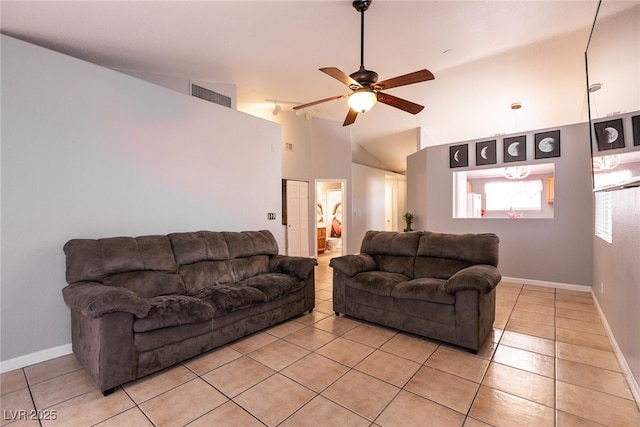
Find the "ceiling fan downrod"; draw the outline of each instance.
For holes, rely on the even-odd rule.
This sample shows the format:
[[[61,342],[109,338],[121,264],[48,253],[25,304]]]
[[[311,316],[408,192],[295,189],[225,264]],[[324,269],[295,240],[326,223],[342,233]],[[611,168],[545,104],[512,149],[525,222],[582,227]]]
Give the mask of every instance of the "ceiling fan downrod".
[[[362,85],[370,85],[376,83],[378,79],[378,74],[373,71],[365,69],[364,64],[364,13],[369,7],[372,0],[354,0],[352,4],[355,9],[361,14],[361,25],[360,66],[359,70],[349,76]]]

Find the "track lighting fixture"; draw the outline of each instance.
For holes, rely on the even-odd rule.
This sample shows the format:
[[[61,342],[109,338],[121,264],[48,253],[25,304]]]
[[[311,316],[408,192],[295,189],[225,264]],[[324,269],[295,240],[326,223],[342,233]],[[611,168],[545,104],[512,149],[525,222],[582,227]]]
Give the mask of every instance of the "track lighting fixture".
[[[287,104],[296,105],[300,103],[296,101],[290,101],[274,99],[265,99],[266,103],[267,102],[273,103],[274,106],[272,110],[272,114],[275,116],[279,114],[282,110],[284,105],[286,106]]]

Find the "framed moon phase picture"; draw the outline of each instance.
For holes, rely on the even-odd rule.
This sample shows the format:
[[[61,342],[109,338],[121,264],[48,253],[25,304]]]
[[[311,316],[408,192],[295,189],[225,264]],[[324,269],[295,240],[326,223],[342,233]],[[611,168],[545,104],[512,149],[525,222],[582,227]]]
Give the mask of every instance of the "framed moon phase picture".
[[[554,130],[535,134],[535,159],[540,159],[556,157],[560,157],[560,130]]]
[[[481,142],[476,143],[476,165],[484,165],[495,164],[497,163],[496,152],[496,140],[487,141]]]
[[[632,124],[634,143],[633,141],[634,146],[640,146],[640,115],[638,115],[632,117]]]
[[[521,136],[511,137],[503,139],[503,156],[504,162],[509,162],[522,161],[526,160],[526,134]]]
[[[594,127],[598,150],[598,151],[610,150],[620,148],[624,148],[625,146],[622,118],[603,122],[594,123]]]
[[[468,166],[468,144],[463,144],[459,145],[451,146],[449,147],[450,155],[450,168],[464,167]]]

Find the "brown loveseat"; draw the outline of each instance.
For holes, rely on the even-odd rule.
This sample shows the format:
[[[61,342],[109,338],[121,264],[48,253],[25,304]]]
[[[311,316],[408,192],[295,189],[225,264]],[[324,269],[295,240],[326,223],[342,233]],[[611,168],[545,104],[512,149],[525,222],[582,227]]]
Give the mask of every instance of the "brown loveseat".
[[[292,317],[314,309],[314,259],[278,255],[278,244],[270,231],[222,232],[201,231],[163,235],[71,240],[65,244],[67,285],[63,290],[63,298],[71,310],[73,351],[105,395],[116,387]]]
[[[334,269],[333,282],[333,299],[335,312],[443,341],[477,351],[491,331],[495,316],[495,287],[502,278],[497,268],[499,240],[495,234],[449,234],[429,232],[394,232],[368,231],[363,240],[360,254],[343,256],[331,260],[330,265]]]

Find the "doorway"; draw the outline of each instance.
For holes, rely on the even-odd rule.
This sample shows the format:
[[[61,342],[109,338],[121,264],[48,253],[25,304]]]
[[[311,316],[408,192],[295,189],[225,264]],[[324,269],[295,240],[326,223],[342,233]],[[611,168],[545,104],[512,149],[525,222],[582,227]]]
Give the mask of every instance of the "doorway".
[[[346,248],[347,229],[346,202],[345,198],[346,180],[316,180],[315,193],[316,217],[316,244],[318,256],[325,254],[335,257],[343,255]]]

